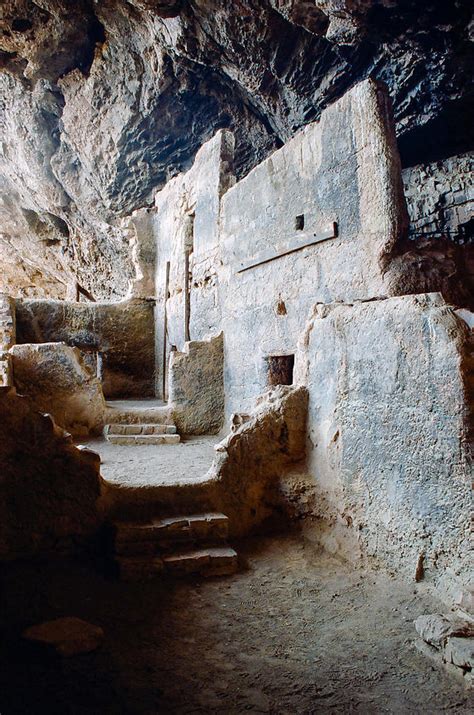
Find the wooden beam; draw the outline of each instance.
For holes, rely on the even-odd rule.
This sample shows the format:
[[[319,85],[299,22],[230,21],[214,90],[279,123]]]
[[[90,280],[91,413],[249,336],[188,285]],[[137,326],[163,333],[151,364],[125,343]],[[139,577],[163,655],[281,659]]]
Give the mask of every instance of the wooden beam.
[[[163,337],[162,369],[162,399],[167,402],[167,368],[168,364],[167,355],[167,333],[168,329],[167,308],[167,301],[169,297],[170,268],[170,264],[169,260],[166,264],[165,274],[164,305]]]
[[[332,224],[318,233],[306,233],[295,238],[285,244],[262,251],[253,258],[237,263],[235,269],[237,273],[240,273],[262,264],[266,263],[304,248],[326,240],[336,238],[338,234],[337,229],[337,223],[333,222]]]

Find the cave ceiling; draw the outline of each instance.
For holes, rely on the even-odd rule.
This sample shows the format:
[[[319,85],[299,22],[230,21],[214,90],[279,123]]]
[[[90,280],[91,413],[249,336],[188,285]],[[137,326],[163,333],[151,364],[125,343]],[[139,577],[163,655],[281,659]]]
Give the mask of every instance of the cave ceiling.
[[[473,149],[472,70],[474,57],[471,1],[429,2],[398,0],[235,0],[182,0],[174,3],[157,0],[77,0],[3,0],[0,23],[0,144],[0,289],[20,295],[64,296],[75,279],[98,299],[123,297],[133,271],[126,217],[136,209],[150,205],[155,190],[191,164],[197,149],[221,127],[233,129],[236,139],[235,173],[240,177],[309,122],[316,120],[324,108],[362,78],[373,76],[389,85],[403,165],[408,166]]]

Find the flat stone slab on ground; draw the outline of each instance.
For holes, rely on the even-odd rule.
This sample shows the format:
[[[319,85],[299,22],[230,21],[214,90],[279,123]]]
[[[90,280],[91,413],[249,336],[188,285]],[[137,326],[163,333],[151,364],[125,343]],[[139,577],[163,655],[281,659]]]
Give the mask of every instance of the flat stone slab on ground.
[[[27,640],[53,646],[58,654],[67,657],[90,652],[98,648],[104,639],[104,630],[98,626],[91,624],[76,617],[64,617],[30,627],[24,631],[23,638]]]
[[[446,616],[441,614],[431,614],[418,617],[414,623],[416,630],[422,639],[434,647],[439,649],[445,646],[448,638],[453,637],[465,637],[474,636],[474,625],[459,618]]]

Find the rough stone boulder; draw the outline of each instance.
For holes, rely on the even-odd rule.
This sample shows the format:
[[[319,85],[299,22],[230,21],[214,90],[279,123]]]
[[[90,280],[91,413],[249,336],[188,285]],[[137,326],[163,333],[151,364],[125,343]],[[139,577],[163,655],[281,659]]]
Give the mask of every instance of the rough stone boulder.
[[[100,383],[92,374],[85,364],[80,351],[62,343],[45,343],[15,345],[10,351],[13,364],[14,383],[19,393],[27,395],[33,407],[39,411],[52,414],[58,425],[77,435],[100,433],[103,426],[103,417],[106,406]]]
[[[449,666],[455,666],[460,669],[472,680],[472,672],[474,665],[474,621],[454,614],[445,615],[437,614],[419,616],[414,623],[417,632],[421,639],[427,644],[425,652],[430,655],[434,655],[438,660],[440,659]]]

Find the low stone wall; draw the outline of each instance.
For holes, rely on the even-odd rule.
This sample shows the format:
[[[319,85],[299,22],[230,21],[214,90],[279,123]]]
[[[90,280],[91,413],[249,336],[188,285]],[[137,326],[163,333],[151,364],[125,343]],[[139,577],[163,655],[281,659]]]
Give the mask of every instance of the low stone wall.
[[[90,356],[91,365],[96,371],[96,355],[98,351],[102,362],[102,384],[105,397],[148,397],[154,395],[154,302],[145,300],[131,300],[118,303],[82,303],[47,300],[16,300],[17,343],[39,343],[62,342],[80,349]]]
[[[11,358],[8,352],[16,341],[16,324],[15,305],[14,300],[7,295],[0,294],[0,387],[12,386],[13,382],[11,363]]]
[[[235,415],[232,432],[216,447],[216,456],[208,475],[214,485],[214,505],[228,516],[231,536],[238,537],[251,533],[268,520],[274,520],[276,514],[279,523],[288,506],[283,503],[281,487],[290,466],[304,459],[306,451],[306,424],[308,396],[305,387],[279,386],[266,391],[258,398],[254,409],[250,415]]]
[[[309,395],[308,435],[309,439],[309,465],[314,481],[316,517],[330,526],[322,541],[331,548],[372,555],[395,570],[407,572],[413,579],[418,567],[448,589],[455,584],[462,586],[469,575],[465,567],[469,542],[469,517],[471,510],[469,447],[468,443],[470,424],[468,385],[472,346],[469,327],[437,293],[350,304],[316,305],[297,354],[295,379],[308,387]]]
[[[184,352],[173,351],[170,356],[169,379],[169,403],[171,407],[174,422],[181,434],[217,434],[222,427],[224,417],[223,334],[207,341],[192,341],[184,344]]]
[[[98,508],[102,485],[99,473],[100,459],[98,455],[88,450],[76,448],[62,430],[57,428],[49,416],[40,414],[33,410],[28,399],[19,397],[13,389],[0,388],[0,560],[53,552],[70,553],[82,545],[94,534],[102,520]]]
[[[422,238],[447,238],[458,243],[474,242],[474,153],[468,153],[425,165],[420,165],[405,169],[402,173],[405,193],[410,220],[409,237],[414,240]],[[466,226],[471,220],[472,226]]]
[[[80,351],[62,343],[45,343],[43,344],[24,344],[13,346],[10,351],[12,359],[14,384],[20,394],[27,396],[32,407],[41,412],[52,414],[57,424],[75,435],[99,434],[102,430],[106,406],[100,383],[94,376],[84,362]]]

